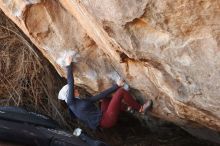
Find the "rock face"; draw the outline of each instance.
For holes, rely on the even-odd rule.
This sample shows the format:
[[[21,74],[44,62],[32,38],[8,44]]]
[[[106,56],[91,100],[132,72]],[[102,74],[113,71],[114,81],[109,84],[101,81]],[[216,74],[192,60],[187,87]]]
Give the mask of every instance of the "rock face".
[[[94,1],[85,0],[0,0],[0,7],[6,15],[14,21],[50,61],[61,75],[65,76],[65,70],[56,63],[57,59],[66,51],[72,50],[78,53],[80,56],[76,65],[75,70],[76,84],[86,89],[93,94],[103,90],[108,87],[120,76],[135,90],[134,95],[144,98],[151,98],[154,102],[154,107],[151,114],[161,118],[175,123],[188,129],[203,129],[204,126],[219,132],[220,130],[220,13],[220,0],[162,0],[92,0]],[[220,139],[216,132],[213,137]]]

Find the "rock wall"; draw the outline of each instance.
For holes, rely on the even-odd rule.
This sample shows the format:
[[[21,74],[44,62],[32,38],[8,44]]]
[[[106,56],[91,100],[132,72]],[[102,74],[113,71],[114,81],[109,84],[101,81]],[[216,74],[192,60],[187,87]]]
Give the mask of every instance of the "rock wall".
[[[61,75],[65,77],[65,70],[56,63],[57,59],[66,51],[72,50],[79,53],[80,56],[75,67],[76,84],[86,89],[93,94],[103,90],[108,87],[119,77],[123,77],[130,86],[135,89],[134,95],[147,99],[148,98],[153,99],[154,103],[154,108],[150,114],[175,123],[181,126],[198,128],[207,127],[216,131],[220,131],[220,40],[220,0],[214,0],[147,0],[58,0],[0,0],[0,7],[8,17],[9,17],[15,22],[50,61]],[[219,138],[218,133],[215,137]]]

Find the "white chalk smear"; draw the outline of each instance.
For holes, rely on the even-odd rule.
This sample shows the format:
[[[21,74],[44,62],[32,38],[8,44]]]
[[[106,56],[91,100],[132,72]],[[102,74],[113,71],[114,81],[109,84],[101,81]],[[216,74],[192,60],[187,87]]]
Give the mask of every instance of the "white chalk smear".
[[[119,73],[116,72],[110,72],[110,73],[106,75],[112,80],[116,82],[122,78],[117,74]]]
[[[26,1],[28,4],[36,4],[41,2],[41,0],[30,0]]]
[[[85,77],[90,79],[93,80],[97,80],[97,73],[96,72],[92,70],[88,70],[85,74]]]
[[[73,58],[72,62],[77,62],[77,59],[81,56],[79,54],[72,50],[65,50],[61,52],[60,51],[58,59],[56,60],[57,64],[58,64],[62,67],[66,66],[65,62],[65,58],[67,58],[69,56],[73,56]]]
[[[117,72],[111,72],[108,74],[107,75],[111,80],[116,81],[114,82],[118,84],[119,81],[122,80],[123,80],[119,75]],[[129,91],[130,88],[128,84],[126,82],[123,86],[123,88],[128,91]]]

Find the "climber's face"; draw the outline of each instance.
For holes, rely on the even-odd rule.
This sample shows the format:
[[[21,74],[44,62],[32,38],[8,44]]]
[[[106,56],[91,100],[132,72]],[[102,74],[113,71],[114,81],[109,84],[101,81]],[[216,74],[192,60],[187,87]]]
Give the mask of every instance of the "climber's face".
[[[79,97],[79,93],[78,89],[74,89],[74,93],[75,97]]]

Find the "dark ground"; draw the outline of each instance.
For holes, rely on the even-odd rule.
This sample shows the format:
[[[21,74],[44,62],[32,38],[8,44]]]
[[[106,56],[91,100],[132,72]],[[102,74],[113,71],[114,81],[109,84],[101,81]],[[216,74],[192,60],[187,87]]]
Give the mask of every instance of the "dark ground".
[[[219,146],[219,144],[216,144],[193,137],[180,128],[170,123],[164,124],[163,126],[157,127],[159,131],[151,132],[146,126],[146,125],[141,124],[142,122],[133,116],[127,113],[123,113],[123,115],[120,119],[118,123],[114,128],[102,130],[103,131],[96,132],[88,131],[88,129],[83,129],[86,131],[91,135],[104,141],[110,145],[111,146]],[[13,144],[6,142],[1,142],[0,140],[0,146],[24,146],[22,145]],[[78,126],[82,127],[82,125],[80,124],[76,126]]]
[[[99,137],[113,146],[219,146],[219,144],[212,143],[204,140],[198,139],[190,135],[186,132],[180,128],[170,123],[168,123],[161,125],[153,132],[145,125],[141,124],[142,122],[130,114],[126,113],[123,113],[123,115],[120,119],[119,122],[116,127],[102,131],[103,132],[98,132],[97,137]]]

